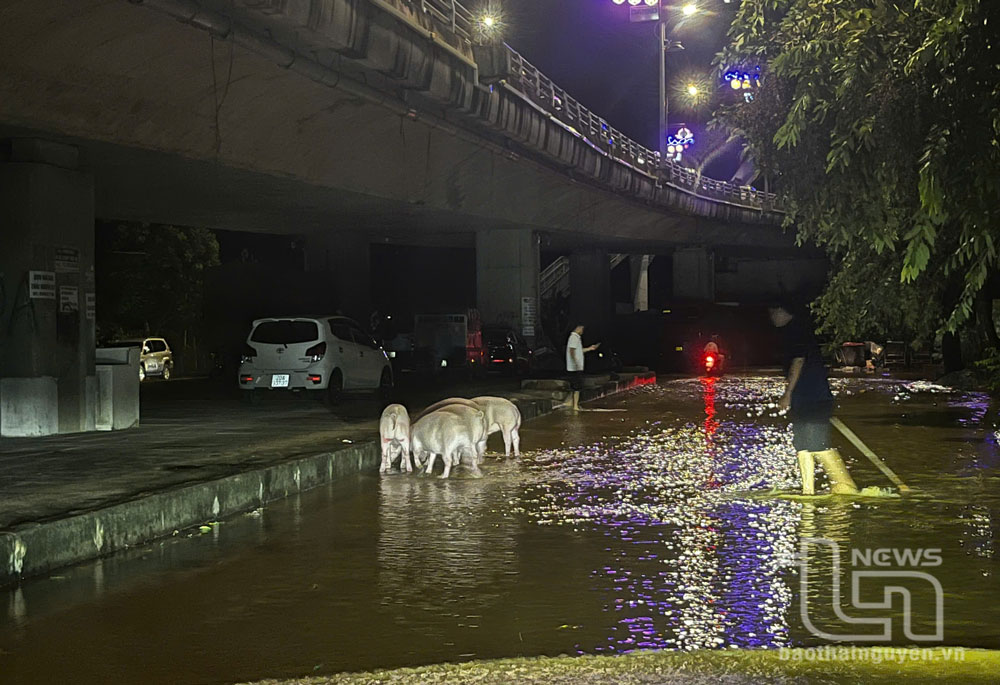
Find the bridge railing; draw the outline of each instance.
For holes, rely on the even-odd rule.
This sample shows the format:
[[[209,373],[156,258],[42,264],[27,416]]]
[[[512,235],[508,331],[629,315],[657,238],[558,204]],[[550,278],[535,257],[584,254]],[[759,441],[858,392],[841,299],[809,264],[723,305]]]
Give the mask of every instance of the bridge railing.
[[[694,170],[672,161],[659,162],[660,154],[641,145],[608,124],[606,120],[594,114],[569,95],[512,48],[505,46],[509,53],[510,67],[509,82],[523,94],[563,123],[611,156],[650,174],[659,176],[668,182],[703,197],[761,209],[775,208],[777,199],[775,193],[766,193],[747,186],[742,186],[706,177]]]
[[[471,11],[456,0],[408,0],[413,4],[418,5],[422,11],[429,14],[442,23],[449,26],[455,34],[470,41],[474,40],[476,33],[476,23]]]
[[[705,177],[696,171],[669,160],[661,163],[659,152],[647,148],[626,136],[578,102],[511,47],[505,44],[509,68],[506,80],[527,98],[610,157],[626,163],[641,171],[702,197],[763,210],[777,208],[776,194]],[[407,0],[440,23],[450,27],[455,34],[473,42],[477,40],[477,22],[474,15],[457,0]]]

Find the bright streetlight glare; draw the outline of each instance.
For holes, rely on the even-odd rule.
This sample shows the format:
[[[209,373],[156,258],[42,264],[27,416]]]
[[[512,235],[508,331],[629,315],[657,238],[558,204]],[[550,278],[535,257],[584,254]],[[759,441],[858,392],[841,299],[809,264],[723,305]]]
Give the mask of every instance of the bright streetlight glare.
[[[686,16],[691,16],[698,12],[698,7],[693,3],[689,3],[684,5],[682,9],[682,13]]]
[[[687,87],[687,93],[693,97],[698,95],[700,91],[698,87],[694,84],[689,84]]]
[[[487,15],[483,17],[482,21],[485,26],[491,28],[495,25],[496,21],[495,16]]]

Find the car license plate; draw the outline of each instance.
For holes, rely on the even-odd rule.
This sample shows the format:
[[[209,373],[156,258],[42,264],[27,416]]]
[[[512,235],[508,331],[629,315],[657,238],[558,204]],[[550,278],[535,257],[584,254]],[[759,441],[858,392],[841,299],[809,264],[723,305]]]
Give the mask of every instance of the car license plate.
[[[272,388],[287,387],[289,386],[289,374],[273,374],[272,377],[271,386]]]

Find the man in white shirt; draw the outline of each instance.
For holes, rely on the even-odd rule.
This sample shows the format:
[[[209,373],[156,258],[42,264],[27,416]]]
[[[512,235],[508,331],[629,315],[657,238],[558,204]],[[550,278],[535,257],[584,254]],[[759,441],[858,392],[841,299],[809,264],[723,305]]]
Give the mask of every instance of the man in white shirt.
[[[579,398],[582,387],[582,376],[584,369],[584,353],[595,350],[599,347],[599,343],[584,348],[582,344],[582,336],[585,327],[581,324],[575,327],[569,336],[566,348],[566,366],[572,390],[572,396],[571,411],[579,412]]]

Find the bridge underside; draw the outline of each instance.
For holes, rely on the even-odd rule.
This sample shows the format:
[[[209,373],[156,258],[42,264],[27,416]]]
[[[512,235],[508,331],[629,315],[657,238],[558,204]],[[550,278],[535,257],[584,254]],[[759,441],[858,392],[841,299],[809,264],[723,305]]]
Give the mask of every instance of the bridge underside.
[[[476,300],[485,320],[509,322],[531,338],[537,323],[540,249],[572,251],[573,313],[599,325],[612,312],[608,252],[675,253],[675,280],[696,298],[713,298],[713,249],[758,247],[770,256],[793,249],[792,238],[757,210],[686,194],[610,157],[516,93],[480,84],[467,53],[443,48],[432,31],[415,40],[412,17],[384,18],[415,4],[389,0],[0,0],[0,285],[10,298],[0,336],[0,435],[26,435],[91,430],[97,425],[95,403],[104,391],[95,372],[95,217],[307,236],[307,268],[329,275],[330,286],[318,289],[349,314],[367,317],[371,297],[370,244],[378,242],[475,247]],[[295,23],[305,7],[311,27],[326,9],[371,14],[359,46],[322,47],[327,36]],[[217,26],[200,13],[205,6],[235,14]],[[360,21],[322,24],[328,29],[361,26]],[[415,64],[428,80],[409,78]],[[255,34],[237,21],[259,22]]]
[[[531,159],[499,137],[469,127],[468,117],[444,107],[408,111],[397,102],[378,104],[335,86],[337,77],[355,83],[363,79],[389,93],[408,95],[394,81],[339,56],[321,59],[336,68],[326,85],[275,64],[274,60],[140,4],[91,0],[7,0],[0,3],[0,17],[5,36],[0,48],[0,136],[30,135],[69,142],[81,148],[82,165],[94,174],[98,216],[268,232],[366,231],[374,238],[471,231],[481,228],[517,227],[567,235],[566,244],[704,244],[789,246],[791,239],[772,226],[728,223],[654,207]]]

